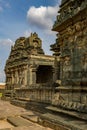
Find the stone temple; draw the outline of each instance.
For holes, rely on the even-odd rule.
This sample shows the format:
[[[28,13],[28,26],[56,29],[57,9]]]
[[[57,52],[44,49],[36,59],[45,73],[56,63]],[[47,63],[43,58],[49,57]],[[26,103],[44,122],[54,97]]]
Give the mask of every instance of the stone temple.
[[[60,94],[61,100],[59,100],[58,105],[58,106],[63,108],[64,109],[71,110],[79,112],[87,112],[87,1],[85,0],[62,0],[59,13],[55,22],[52,30],[58,32],[56,43],[57,44],[55,44],[51,46],[53,51],[54,51],[54,55],[59,55],[60,59],[60,76],[61,84],[58,89]]]
[[[56,130],[87,130],[87,126],[85,126],[87,121],[87,0],[62,0],[61,2],[60,9],[57,16],[53,26],[52,31],[57,31],[57,38],[55,43],[50,46],[53,52],[53,56],[49,56],[45,55],[42,46],[41,41],[36,33],[30,35],[30,37],[26,38],[23,37],[16,40],[15,45],[11,48],[11,52],[9,57],[6,63],[5,69],[6,75],[6,93],[8,97],[10,94],[15,101],[12,102],[16,105],[19,100],[23,99],[23,101],[28,99],[34,101],[34,103],[40,103],[41,105],[46,104],[51,104],[47,107],[45,107],[47,113],[41,116],[41,120],[44,120],[45,124],[51,126]],[[40,111],[40,106],[39,109]]]
[[[12,46],[10,54],[8,59],[6,63],[5,69],[6,77],[6,93],[7,97],[10,97],[12,93],[16,92],[16,97],[19,98],[26,98],[32,100],[46,102],[51,102],[53,96],[54,90],[54,89],[53,85],[56,84],[55,82],[58,76],[57,71],[58,73],[58,68],[57,66],[58,62],[58,58],[55,58],[55,56],[51,56],[45,55],[43,50],[42,47],[42,42],[41,40],[36,33],[32,33],[29,38],[21,37],[16,40],[14,46]]]

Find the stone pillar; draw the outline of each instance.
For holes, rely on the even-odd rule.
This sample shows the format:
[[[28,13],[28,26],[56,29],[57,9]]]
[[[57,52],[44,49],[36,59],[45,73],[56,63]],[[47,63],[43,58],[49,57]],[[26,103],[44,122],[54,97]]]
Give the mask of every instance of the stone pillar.
[[[34,66],[30,65],[28,67],[27,76],[28,74],[27,78],[28,76],[28,82],[27,80],[28,85],[35,84],[36,84],[36,68]]]
[[[36,68],[33,67],[32,70],[32,84],[36,84]]]
[[[10,83],[12,86],[12,71],[10,74]]]
[[[12,84],[14,84],[14,72],[12,72]]]
[[[27,84],[27,77],[28,79],[27,72],[28,68],[29,67],[25,66],[21,69],[21,81],[22,85],[26,86]]]
[[[30,68],[28,66],[27,77],[27,85],[31,84],[30,83]]]
[[[18,84],[21,85],[21,69],[20,67],[18,71],[20,71],[18,73],[19,77],[19,81]]]
[[[54,83],[57,79],[57,74],[55,68],[52,68],[53,76],[53,81]]]
[[[32,83],[32,69],[30,65],[29,70],[29,78],[28,76],[29,80],[29,85],[33,84]]]
[[[14,69],[14,84],[17,84],[16,73],[16,69]]]
[[[25,68],[25,71],[24,74],[25,72],[24,81],[25,79],[24,84],[27,85],[27,68]]]
[[[15,70],[15,83],[18,84],[18,79],[19,81],[18,76],[18,72],[19,71]]]
[[[55,82],[55,70],[56,69],[52,68],[53,76],[53,82]]]

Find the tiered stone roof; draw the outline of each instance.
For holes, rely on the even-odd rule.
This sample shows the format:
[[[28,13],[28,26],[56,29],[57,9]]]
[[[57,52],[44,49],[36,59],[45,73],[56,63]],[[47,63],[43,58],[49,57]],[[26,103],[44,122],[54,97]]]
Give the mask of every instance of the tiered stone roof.
[[[24,38],[26,37],[21,37],[16,40],[14,46],[11,47],[11,51],[8,59],[6,63],[6,67],[10,66],[14,66],[18,64],[18,65],[22,63],[22,64],[27,62],[28,56],[32,54],[33,55],[44,55],[44,52],[42,48],[42,42],[40,38],[39,38],[37,33],[31,33],[30,37]]]

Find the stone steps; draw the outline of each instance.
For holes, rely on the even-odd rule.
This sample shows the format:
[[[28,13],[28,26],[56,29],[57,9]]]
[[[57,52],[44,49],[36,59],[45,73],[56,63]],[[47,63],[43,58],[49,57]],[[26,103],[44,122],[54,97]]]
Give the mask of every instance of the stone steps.
[[[79,119],[87,121],[87,114],[85,113],[78,112],[74,111],[71,110],[71,111],[58,108],[54,106],[48,106],[47,109],[53,112],[64,114],[70,116],[75,117]]]
[[[27,120],[26,120],[23,118],[19,116],[17,117],[9,117],[7,118],[8,122],[9,122],[16,127],[23,126],[32,126],[32,122],[30,122]],[[34,124],[33,123],[33,125],[34,125]]]
[[[24,115],[20,116],[23,117],[23,118],[33,122],[36,123],[38,123],[38,116],[34,115]]]
[[[0,130],[53,130],[47,127],[44,127],[38,124],[37,121],[37,116],[33,115],[35,114],[29,114],[31,115],[24,114],[26,115],[22,115],[22,117],[18,116],[11,117],[7,117],[7,122],[12,125],[11,126],[10,128],[0,128]]]
[[[39,102],[28,101],[30,102],[26,101],[18,100],[12,100],[11,103],[12,104],[14,105],[23,107],[28,110],[28,109],[31,110],[44,114],[46,111],[47,113],[47,111],[46,107],[50,105],[48,104],[43,103]]]
[[[83,120],[77,120],[77,118],[72,117],[65,115],[61,114],[63,115],[59,114],[60,115],[53,113],[44,113],[46,114],[42,114],[39,118],[38,122],[39,124],[45,126],[46,127],[50,126],[49,127],[55,130],[87,130],[87,122]]]

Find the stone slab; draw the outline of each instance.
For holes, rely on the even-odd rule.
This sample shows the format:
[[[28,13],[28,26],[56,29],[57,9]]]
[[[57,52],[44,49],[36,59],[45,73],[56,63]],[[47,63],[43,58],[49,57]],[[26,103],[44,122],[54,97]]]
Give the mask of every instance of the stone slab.
[[[14,114],[14,116],[24,114],[29,111],[26,110],[26,109],[19,107],[13,105],[6,101],[4,101],[0,100],[0,120],[5,119],[9,116],[13,116]]]
[[[35,123],[38,123],[38,116],[34,115],[24,115],[20,116],[22,117]]]
[[[52,130],[52,129],[44,127],[37,125],[39,126],[35,125],[37,126],[27,126],[29,127],[24,126],[16,127],[11,130]]]
[[[32,122],[29,121],[24,119],[25,118],[19,117],[8,117],[7,120],[13,125],[17,127],[18,126],[32,126]],[[34,125],[34,124],[33,123],[33,125]]]
[[[45,122],[45,126],[48,126],[52,128],[53,126],[59,128],[60,126],[63,128],[58,130],[87,130],[87,122],[83,120],[78,120],[80,119],[72,117],[62,114],[57,115],[59,114],[44,113],[46,114],[42,114],[39,120],[39,123],[40,121],[43,126]]]
[[[11,128],[0,129],[1,130],[53,130],[50,128],[48,128],[40,126],[36,124],[34,127],[33,125],[31,126],[26,127],[28,126],[22,126]]]
[[[53,111],[54,112],[66,114],[70,116],[76,117],[80,119],[86,120],[87,122],[87,114],[85,113],[78,112],[74,111],[70,110],[72,111],[61,109],[53,106],[49,106],[45,108],[48,108],[46,109]]]

